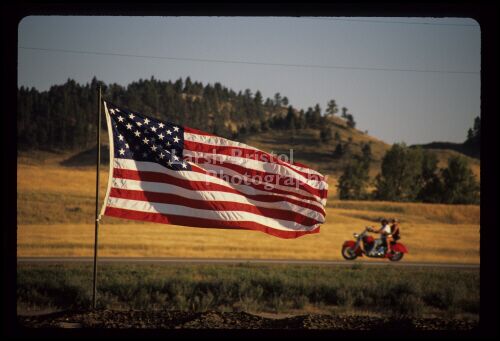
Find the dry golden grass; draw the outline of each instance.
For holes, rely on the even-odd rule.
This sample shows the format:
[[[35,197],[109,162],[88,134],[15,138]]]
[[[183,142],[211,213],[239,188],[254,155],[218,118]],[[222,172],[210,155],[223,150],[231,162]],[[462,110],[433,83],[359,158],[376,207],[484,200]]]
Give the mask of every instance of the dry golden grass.
[[[329,182],[332,187],[327,209],[327,219],[319,234],[309,235],[293,240],[284,240],[258,232],[195,228],[156,224],[150,224],[127,220],[103,217],[99,238],[101,256],[144,257],[174,257],[233,258],[341,259],[340,251],[342,242],[351,238],[353,232],[359,232],[367,225],[374,225],[380,217],[398,217],[402,222],[402,241],[411,251],[404,259],[408,261],[421,261],[479,263],[479,206],[434,205],[411,203],[343,201],[333,200],[334,185],[336,180],[332,177]],[[95,169],[91,167],[81,168],[69,168],[58,166],[62,156],[44,160],[43,164],[19,161],[18,166],[18,256],[93,256],[94,218]],[[107,181],[107,169],[103,167],[101,173],[101,197],[103,197]]]
[[[436,204],[412,203],[385,202],[383,201],[344,201],[329,199],[327,206],[346,210],[345,214],[349,216],[364,218],[371,220],[379,220],[383,217],[394,217],[399,219],[403,223],[411,222],[430,223],[461,224],[480,224],[480,207],[477,205],[458,205]]]
[[[144,223],[114,224],[101,223],[99,238],[101,256],[144,257],[185,257],[218,258],[268,258],[336,260],[341,259],[340,250],[343,241],[351,238],[353,232],[359,232],[365,226],[374,222],[367,220],[347,217],[344,210],[327,209],[328,220],[321,228],[321,233],[290,240],[284,240],[254,231],[234,231],[214,229],[205,229]],[[475,263],[479,263],[479,226],[472,224],[428,224],[408,223],[403,225],[402,240],[411,252],[404,258],[409,261],[421,261]],[[18,256],[92,256],[94,224],[52,224],[50,225],[20,225],[18,231]]]

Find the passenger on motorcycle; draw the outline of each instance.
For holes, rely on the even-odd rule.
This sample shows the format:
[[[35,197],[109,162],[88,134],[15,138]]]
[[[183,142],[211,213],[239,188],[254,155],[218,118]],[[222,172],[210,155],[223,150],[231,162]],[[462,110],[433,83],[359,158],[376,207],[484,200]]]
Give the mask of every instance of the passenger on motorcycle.
[[[385,243],[387,246],[387,253],[391,253],[391,248],[389,238],[392,238],[391,231],[391,227],[387,219],[382,219],[381,222],[381,227],[377,230],[370,226],[368,226],[368,231],[381,234],[381,238],[379,239],[375,239],[375,241],[372,249],[369,254],[375,254],[378,248],[381,243]]]
[[[400,231],[399,220],[395,218],[392,218],[391,221],[391,235],[390,240],[388,237],[388,242],[396,241],[400,239]]]

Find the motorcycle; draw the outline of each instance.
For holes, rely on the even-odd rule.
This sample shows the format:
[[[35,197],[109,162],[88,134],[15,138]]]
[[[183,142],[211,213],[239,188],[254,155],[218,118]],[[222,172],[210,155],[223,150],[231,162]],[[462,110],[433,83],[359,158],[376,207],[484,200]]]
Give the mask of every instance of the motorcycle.
[[[404,254],[409,252],[403,244],[396,241],[391,241],[391,250],[388,254],[386,246],[380,245],[374,250],[375,240],[368,232],[373,232],[372,228],[366,227],[364,231],[360,234],[356,233],[353,234],[355,240],[348,240],[343,243],[342,250],[342,255],[345,260],[353,260],[360,256],[366,255],[367,257],[378,258],[387,258],[391,261],[399,261],[403,258]]]

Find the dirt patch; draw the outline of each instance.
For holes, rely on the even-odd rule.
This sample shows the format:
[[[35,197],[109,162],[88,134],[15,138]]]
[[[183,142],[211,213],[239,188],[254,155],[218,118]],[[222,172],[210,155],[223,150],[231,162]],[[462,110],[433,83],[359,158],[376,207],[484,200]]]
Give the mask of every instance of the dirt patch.
[[[471,320],[445,319],[439,318],[408,318],[400,319],[364,316],[340,316],[317,314],[312,314],[282,318],[267,318],[243,312],[217,312],[213,311],[196,313],[175,311],[142,311],[134,310],[126,311],[104,310],[70,312],[70,311],[34,316],[18,316],[18,322],[21,327],[30,328],[104,328],[169,329],[313,329],[336,330],[399,330],[403,331],[420,330],[476,330],[479,322]]]

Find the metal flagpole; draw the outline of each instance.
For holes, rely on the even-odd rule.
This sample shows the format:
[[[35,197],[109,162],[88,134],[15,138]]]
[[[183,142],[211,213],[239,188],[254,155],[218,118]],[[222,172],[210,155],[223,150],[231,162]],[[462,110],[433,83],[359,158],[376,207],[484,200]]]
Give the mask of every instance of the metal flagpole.
[[[102,99],[101,88],[101,84],[98,87],[98,100],[97,135],[97,154],[96,177],[96,199],[95,206],[96,204],[95,215],[95,233],[94,252],[93,275],[93,285],[92,308],[95,309],[96,307],[96,293],[97,271],[98,240],[99,216],[99,182],[100,160],[100,145],[101,115],[101,105]]]

